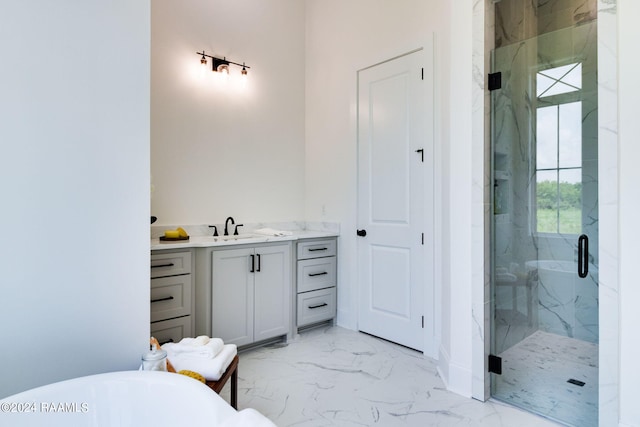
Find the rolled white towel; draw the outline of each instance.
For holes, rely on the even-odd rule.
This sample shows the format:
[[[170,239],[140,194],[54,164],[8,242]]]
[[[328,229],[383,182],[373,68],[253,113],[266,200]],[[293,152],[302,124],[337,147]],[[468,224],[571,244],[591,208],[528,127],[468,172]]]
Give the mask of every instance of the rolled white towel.
[[[259,234],[270,236],[274,236],[278,237],[285,236],[291,236],[293,233],[290,231],[281,230],[277,230],[272,228],[263,228],[259,229],[253,231]]]
[[[194,345],[206,345],[211,339],[210,337],[203,335],[202,335],[195,338],[184,338],[180,341],[183,342],[188,343]]]
[[[178,343],[167,343],[162,346],[163,350],[167,351],[168,356],[175,355],[187,355],[193,357],[198,357],[208,359],[212,359],[218,355],[223,348],[224,342],[219,338],[211,338],[202,336],[197,338],[184,338]]]
[[[234,344],[226,344],[217,356],[211,359],[199,357],[194,357],[190,353],[173,354],[167,349],[167,356],[176,371],[187,370],[197,372],[208,380],[213,381],[219,380],[237,354],[237,346]]]

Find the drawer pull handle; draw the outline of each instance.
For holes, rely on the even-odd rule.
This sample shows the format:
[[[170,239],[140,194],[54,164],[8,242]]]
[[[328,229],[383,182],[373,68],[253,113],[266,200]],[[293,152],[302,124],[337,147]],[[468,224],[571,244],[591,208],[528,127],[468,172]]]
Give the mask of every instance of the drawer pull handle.
[[[168,343],[173,343],[174,341],[174,340],[170,338],[171,339],[164,340],[166,341],[161,341],[160,344],[161,346]]]
[[[310,252],[321,251],[325,251],[329,249],[326,247],[322,247],[324,248],[311,248],[307,250]]]
[[[173,296],[170,296],[166,297],[157,299],[153,299],[149,302],[153,303],[172,300],[175,298]]]
[[[327,272],[322,272],[320,273],[309,273],[308,276],[311,277],[319,276],[323,275],[327,275],[329,273]]]
[[[310,306],[307,308],[311,309],[315,309],[327,306],[329,304],[325,303],[321,303],[323,304],[313,305],[315,306]]]
[[[174,266],[174,263],[167,263],[169,264],[165,264],[151,265],[152,270],[154,268],[156,268],[170,267]]]

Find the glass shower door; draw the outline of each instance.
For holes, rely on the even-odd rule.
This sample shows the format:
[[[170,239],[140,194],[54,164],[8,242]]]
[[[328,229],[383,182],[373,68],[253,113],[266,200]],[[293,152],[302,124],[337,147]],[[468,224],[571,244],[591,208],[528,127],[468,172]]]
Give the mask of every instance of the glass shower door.
[[[584,24],[556,31],[499,48],[492,52],[492,73],[500,73],[501,87],[492,91],[492,176],[493,180],[492,263],[492,361],[501,373],[492,373],[492,397],[571,425],[595,427],[598,423],[598,290],[597,96],[596,20]]]

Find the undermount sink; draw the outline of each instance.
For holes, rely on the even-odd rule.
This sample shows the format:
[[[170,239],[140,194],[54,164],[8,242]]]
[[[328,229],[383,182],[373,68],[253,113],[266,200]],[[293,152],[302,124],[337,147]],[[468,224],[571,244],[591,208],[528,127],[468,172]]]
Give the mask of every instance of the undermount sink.
[[[221,236],[217,236],[213,237],[214,241],[229,241],[247,239],[256,237],[256,235],[250,234],[244,234],[242,235],[237,235]]]

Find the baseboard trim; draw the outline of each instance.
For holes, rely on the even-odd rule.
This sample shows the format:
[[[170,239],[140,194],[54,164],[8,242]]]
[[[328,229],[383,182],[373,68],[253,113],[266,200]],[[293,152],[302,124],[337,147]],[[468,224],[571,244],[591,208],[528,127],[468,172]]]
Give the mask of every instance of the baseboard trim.
[[[448,352],[441,345],[439,352],[439,359],[437,369],[444,383],[447,390],[468,398],[472,398],[472,374],[470,370],[451,362]]]

